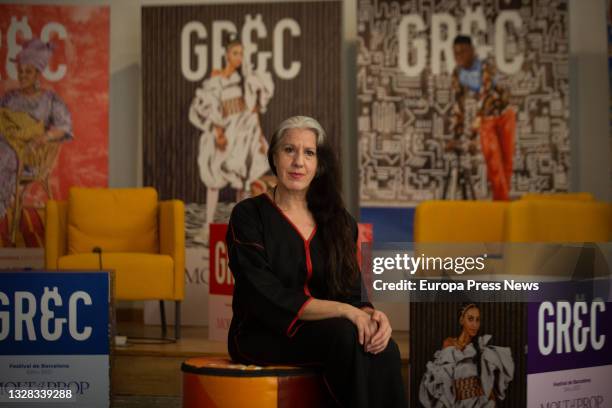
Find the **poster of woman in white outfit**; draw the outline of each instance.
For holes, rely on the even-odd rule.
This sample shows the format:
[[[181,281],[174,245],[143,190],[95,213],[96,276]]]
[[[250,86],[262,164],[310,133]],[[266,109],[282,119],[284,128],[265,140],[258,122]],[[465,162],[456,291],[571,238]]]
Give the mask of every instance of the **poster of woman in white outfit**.
[[[206,218],[204,224],[193,240],[207,246],[209,226],[213,221],[219,198],[220,189],[229,186],[237,191],[236,202],[250,195],[259,178],[269,171],[267,156],[268,144],[260,124],[259,114],[264,113],[274,91],[271,73],[252,69],[248,63],[243,63],[244,47],[234,34],[225,45],[224,68],[212,71],[211,76],[197,89],[189,111],[189,121],[202,132],[200,136],[198,160],[200,178],[206,187]]]
[[[428,362],[426,369],[421,381],[419,391],[419,399],[421,406],[429,408],[496,408],[497,402],[506,398],[508,388],[514,376],[515,366],[510,347],[493,346],[491,340],[492,336],[487,334],[479,337],[481,315],[479,305],[472,303],[462,305],[459,315],[459,322],[461,326],[461,332],[458,337],[450,337],[444,340],[442,348],[435,352],[433,360]]]

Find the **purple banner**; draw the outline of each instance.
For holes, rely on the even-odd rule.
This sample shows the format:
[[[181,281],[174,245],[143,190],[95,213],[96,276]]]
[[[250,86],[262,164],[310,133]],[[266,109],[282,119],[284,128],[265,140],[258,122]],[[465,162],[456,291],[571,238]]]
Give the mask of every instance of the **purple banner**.
[[[566,370],[612,364],[612,303],[600,301],[587,302],[583,301],[560,301],[554,302],[528,303],[528,343],[527,370],[528,374]]]

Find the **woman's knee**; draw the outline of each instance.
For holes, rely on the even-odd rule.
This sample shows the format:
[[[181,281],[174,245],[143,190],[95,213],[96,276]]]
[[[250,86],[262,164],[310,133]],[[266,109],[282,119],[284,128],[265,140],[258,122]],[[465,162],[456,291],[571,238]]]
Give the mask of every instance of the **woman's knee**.
[[[390,360],[393,360],[400,361],[401,359],[399,348],[396,342],[391,338],[388,343],[386,348],[385,348],[381,354],[386,358]]]
[[[353,347],[357,344],[358,338],[357,340],[358,334],[355,325],[347,319],[343,318],[326,319],[327,330],[326,331],[329,341],[334,343],[339,347],[343,349],[349,349]]]

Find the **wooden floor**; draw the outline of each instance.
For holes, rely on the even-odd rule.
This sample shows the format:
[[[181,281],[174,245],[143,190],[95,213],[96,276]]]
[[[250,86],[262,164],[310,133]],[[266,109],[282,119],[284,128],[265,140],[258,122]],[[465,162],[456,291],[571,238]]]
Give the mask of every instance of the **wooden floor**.
[[[147,326],[140,324],[133,324],[121,323],[118,327],[118,334],[128,336],[128,343],[124,346],[115,346],[112,355],[112,370],[111,375],[113,395],[177,396],[182,395],[181,373],[180,368],[182,362],[190,357],[207,356],[227,356],[227,348],[225,342],[208,341],[208,329],[203,327],[183,327],[181,339],[175,343],[164,344],[154,343],[148,340],[140,340],[136,337],[161,337],[161,330],[159,326]],[[404,379],[407,380],[408,364],[408,332],[396,332],[393,336],[399,347],[402,360]],[[168,335],[173,335],[173,328],[169,327]]]

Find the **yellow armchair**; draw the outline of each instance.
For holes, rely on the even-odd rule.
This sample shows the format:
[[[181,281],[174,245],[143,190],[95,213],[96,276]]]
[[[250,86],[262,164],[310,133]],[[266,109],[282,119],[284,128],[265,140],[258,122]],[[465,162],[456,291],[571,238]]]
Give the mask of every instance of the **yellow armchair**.
[[[111,269],[115,271],[114,297],[119,300],[146,300],[159,299],[163,336],[167,335],[164,300],[176,301],[175,337],[180,339],[180,304],[184,297],[185,238],[184,233],[184,203],[178,200],[158,201],[156,191],[151,188],[127,189],[99,189],[71,188],[68,201],[48,200],[46,211],[46,231],[45,260],[46,268],[50,270],[81,269]]]
[[[509,204],[504,230],[505,240],[509,242],[548,242],[565,243],[588,242],[608,242],[612,238],[610,228],[612,221],[612,213],[609,203],[585,200],[581,201],[559,200],[519,200]]]
[[[464,200],[466,201],[436,200],[421,202],[416,208],[414,224],[414,241],[421,243],[475,243],[479,242],[490,243],[498,243],[503,241],[503,229],[508,203],[504,201]]]

